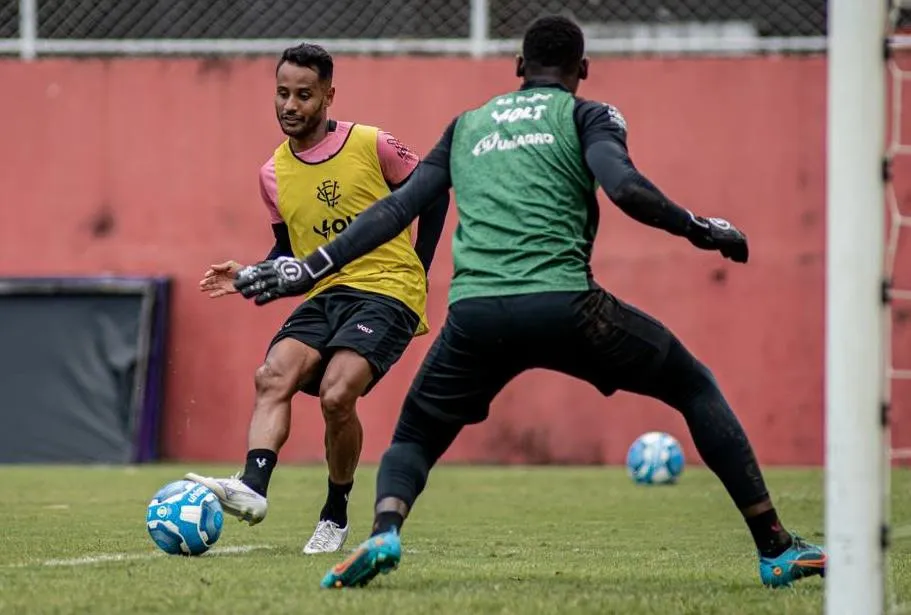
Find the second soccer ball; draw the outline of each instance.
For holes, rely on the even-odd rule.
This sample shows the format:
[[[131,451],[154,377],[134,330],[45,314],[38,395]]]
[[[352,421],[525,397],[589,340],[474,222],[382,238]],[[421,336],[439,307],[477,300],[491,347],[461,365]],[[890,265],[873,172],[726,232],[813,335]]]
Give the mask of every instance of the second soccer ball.
[[[654,431],[643,434],[635,440],[628,451],[626,463],[629,476],[638,484],[654,485],[659,484],[671,484],[676,482],[684,467],[685,461],[681,446],[675,438],[667,433]]]

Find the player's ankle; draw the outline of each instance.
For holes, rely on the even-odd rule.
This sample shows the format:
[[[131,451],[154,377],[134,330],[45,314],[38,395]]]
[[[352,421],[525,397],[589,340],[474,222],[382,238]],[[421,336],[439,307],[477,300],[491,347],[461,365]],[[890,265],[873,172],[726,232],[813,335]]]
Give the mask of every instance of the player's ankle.
[[[247,455],[246,463],[243,475],[241,477],[241,481],[251,489],[260,495],[266,497],[269,483],[271,479],[271,475],[277,462],[277,456],[276,452],[266,449],[251,449]]]
[[[335,483],[329,478],[328,485],[327,498],[323,508],[320,514],[320,521],[330,521],[336,524],[340,527],[347,527],[348,520],[347,513],[349,495],[353,487],[353,481],[345,483]]]
[[[393,511],[385,511],[376,514],[371,537],[388,532],[393,530],[400,531],[404,522],[404,516],[397,512]]]
[[[347,511],[346,509],[337,509],[330,507],[327,505],[320,511],[320,521],[323,522],[327,521],[335,524],[341,528],[347,527],[348,522]]]
[[[757,548],[761,555],[765,557],[777,557],[791,547],[793,540],[790,534],[784,527],[779,518],[774,507],[760,513],[744,518],[750,530]]]

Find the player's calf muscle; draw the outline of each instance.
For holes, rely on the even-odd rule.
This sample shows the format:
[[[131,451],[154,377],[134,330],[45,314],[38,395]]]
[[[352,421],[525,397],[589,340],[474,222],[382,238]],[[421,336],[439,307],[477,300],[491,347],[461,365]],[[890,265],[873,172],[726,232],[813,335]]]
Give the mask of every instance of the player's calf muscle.
[[[326,455],[331,482],[338,484],[346,484],[352,482],[358,464],[363,440],[363,431],[356,410],[357,399],[366,389],[373,377],[371,365],[362,357],[350,350],[342,350],[337,353],[330,362],[321,383],[320,392],[320,402],[326,426]]]
[[[313,373],[320,359],[319,353],[313,349],[294,340],[288,339],[277,343],[270,351],[264,363],[256,371],[254,378],[256,390],[256,398],[248,436],[249,449],[264,449],[278,452],[285,442],[290,432],[290,401],[297,390],[300,382]]]

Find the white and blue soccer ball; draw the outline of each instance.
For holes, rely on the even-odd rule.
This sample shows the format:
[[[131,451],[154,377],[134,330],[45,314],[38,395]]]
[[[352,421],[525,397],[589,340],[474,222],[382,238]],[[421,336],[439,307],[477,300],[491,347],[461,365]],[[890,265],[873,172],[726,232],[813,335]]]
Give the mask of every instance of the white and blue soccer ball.
[[[199,555],[206,552],[219,539],[223,524],[223,512],[222,507],[215,494],[205,486],[189,480],[181,480],[167,484],[155,494],[147,508],[147,529],[152,539],[159,548],[168,554],[185,555]]]
[[[630,477],[638,484],[654,485],[659,484],[671,484],[675,483],[683,470],[685,463],[683,452],[679,442],[672,436],[667,433],[654,431],[646,433],[637,438],[629,449],[626,461],[627,471]]]

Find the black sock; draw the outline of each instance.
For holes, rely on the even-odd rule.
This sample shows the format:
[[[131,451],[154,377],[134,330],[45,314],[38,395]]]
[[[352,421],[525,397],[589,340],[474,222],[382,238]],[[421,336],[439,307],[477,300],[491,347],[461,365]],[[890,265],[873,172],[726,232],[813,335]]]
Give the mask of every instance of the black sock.
[[[783,527],[774,508],[767,511],[745,519],[753,537],[758,550],[764,557],[776,557],[788,549],[792,543],[792,537]]]
[[[248,452],[244,472],[241,478],[242,482],[261,495],[265,498],[272,473],[277,463],[277,456],[276,452],[266,449],[253,449]]]
[[[329,480],[328,483],[328,492],[326,502],[320,514],[320,520],[326,520],[331,521],[343,528],[348,525],[347,510],[348,502],[348,498],[353,486],[353,482],[342,484],[337,484]]]
[[[388,511],[384,512],[380,512],[376,514],[372,533],[370,537],[389,531],[393,528],[400,532],[404,522],[404,517],[400,513],[393,511]]]

